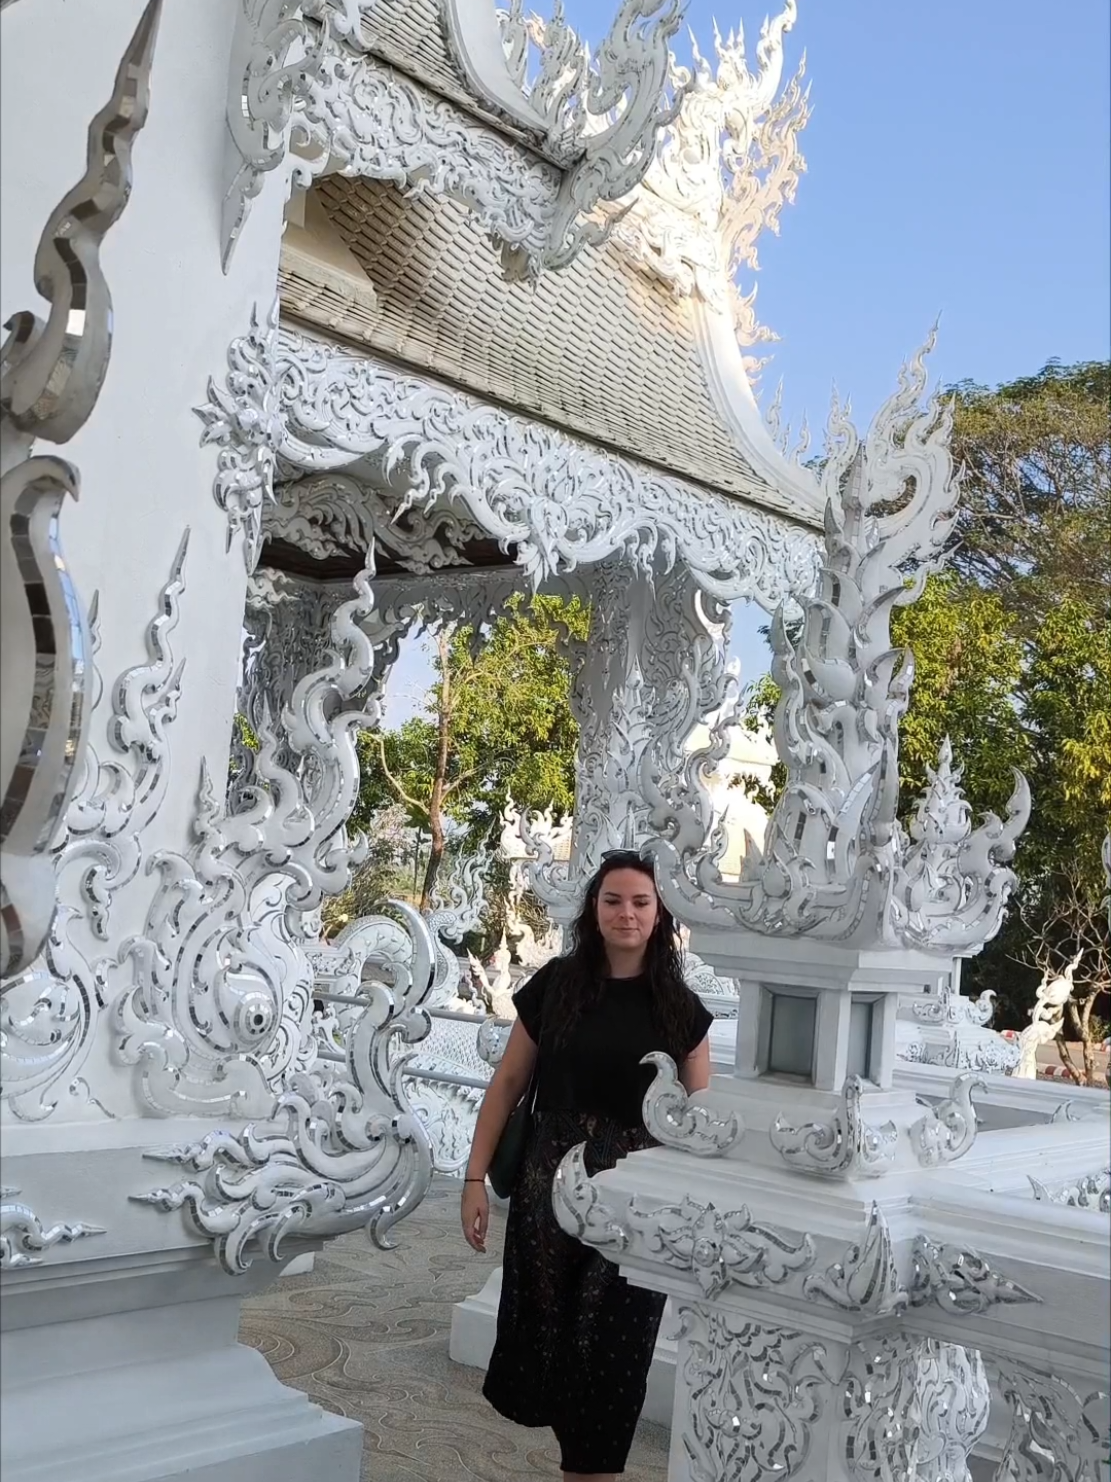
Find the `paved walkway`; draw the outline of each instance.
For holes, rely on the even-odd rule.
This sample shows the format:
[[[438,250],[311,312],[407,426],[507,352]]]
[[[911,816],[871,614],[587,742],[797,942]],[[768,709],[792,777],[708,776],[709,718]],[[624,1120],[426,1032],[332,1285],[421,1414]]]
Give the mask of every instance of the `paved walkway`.
[[[458,1184],[438,1180],[416,1214],[393,1230],[397,1250],[378,1252],[361,1233],[329,1242],[317,1257],[313,1273],[281,1280],[263,1296],[244,1303],[241,1339],[264,1354],[281,1380],[307,1392],[321,1406],[361,1421],[365,1428],[363,1482],[551,1482],[559,1477],[558,1452],[550,1432],[526,1430],[501,1419],[480,1397],[481,1373],[453,1364],[447,1355],[452,1304],[480,1289],[500,1255],[503,1221],[496,1210],[486,1259],[467,1248],[458,1227]],[[668,1439],[663,1429],[645,1424],[640,1429],[625,1482],[665,1482]]]

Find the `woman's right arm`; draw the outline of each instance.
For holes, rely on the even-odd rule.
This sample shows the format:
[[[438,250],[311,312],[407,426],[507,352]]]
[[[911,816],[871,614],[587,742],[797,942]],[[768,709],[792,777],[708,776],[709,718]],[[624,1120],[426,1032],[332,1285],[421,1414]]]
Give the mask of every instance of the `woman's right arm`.
[[[538,1053],[535,1044],[519,1020],[514,1025],[501,1060],[485,1092],[474,1135],[462,1193],[461,1216],[465,1238],[476,1251],[484,1254],[489,1218],[489,1199],[485,1184],[486,1175],[496,1147],[510,1115],[528,1089]]]
[[[469,1180],[484,1180],[499,1140],[509,1118],[528,1088],[537,1058],[537,1048],[519,1019],[513,1026],[501,1060],[484,1094],[473,1137],[470,1156],[465,1176]]]

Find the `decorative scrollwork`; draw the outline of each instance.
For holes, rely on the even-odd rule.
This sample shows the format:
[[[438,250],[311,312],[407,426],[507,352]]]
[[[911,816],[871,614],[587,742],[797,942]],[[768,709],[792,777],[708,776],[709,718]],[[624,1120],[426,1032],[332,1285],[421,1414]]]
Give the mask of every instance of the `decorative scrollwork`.
[[[1040,1303],[1040,1297],[996,1272],[984,1258],[969,1248],[946,1243],[938,1243],[921,1234],[915,1241],[910,1303],[916,1307],[934,1304],[947,1312],[958,1315],[975,1315],[984,1313],[997,1304]]]
[[[924,1167],[934,1167],[955,1161],[971,1150],[977,1134],[977,1120],[973,1102],[973,1093],[986,1091],[986,1082],[972,1075],[961,1075],[954,1083],[948,1099],[931,1109],[909,1129],[910,1140],[919,1164]]]
[[[830,1121],[791,1126],[778,1116],[770,1132],[772,1145],[788,1165],[802,1171],[838,1177],[858,1175],[880,1176],[893,1161],[898,1138],[897,1128],[890,1122],[874,1128],[864,1121],[861,1104],[864,1088],[860,1077],[854,1076],[847,1081],[842,1094],[841,1108]]]
[[[1050,1186],[1028,1175],[1035,1200],[1080,1208],[1097,1210],[1102,1213],[1111,1213],[1111,1169],[1105,1169],[1097,1173]]]
[[[731,1284],[754,1289],[784,1286],[813,1265],[816,1250],[808,1234],[797,1241],[787,1234],[756,1222],[747,1208],[724,1212],[685,1198],[680,1205],[647,1208],[631,1202],[623,1220],[607,1207],[587,1174],[581,1146],[571,1150],[558,1167],[553,1189],[554,1207],[561,1226],[586,1244],[648,1259],[659,1258],[670,1268],[690,1272],[706,1299],[713,1300]]]
[[[252,203],[261,191],[267,175],[285,162],[289,130],[295,103],[306,95],[312,77],[321,60],[326,34],[304,18],[301,0],[238,0],[232,41],[226,119],[229,134],[227,183],[221,209],[222,268],[228,273],[234,250],[248,219]]]
[[[782,91],[784,37],[798,18],[794,0],[788,0],[779,16],[764,23],[757,48],[758,72],[748,71],[743,30],[725,36],[715,33],[716,71],[695,46],[693,72],[680,71],[679,80],[686,90],[676,117],[662,133],[660,146],[629,211],[614,229],[614,242],[640,270],[663,279],[679,295],[697,294],[708,303],[729,307],[743,344],[771,337],[755,323],[751,296],[745,297],[735,281],[739,268],[757,268],[757,240],[764,230],[776,231],[783,206],[794,200],[805,163],[799,148],[799,136],[809,117],[808,99],[801,86],[804,66]],[[779,433],[777,402],[770,414],[773,438]]]
[[[263,537],[291,542],[319,561],[338,554],[348,555],[372,550],[385,551],[404,562],[406,569],[422,576],[454,564],[462,564],[464,543],[482,534],[481,529],[458,511],[441,507],[428,512],[391,505],[369,483],[341,473],[325,473],[285,482],[276,487],[274,503],[263,510]]]
[[[352,56],[344,47],[328,48],[294,123],[293,139],[312,172],[337,168],[342,175],[390,182],[412,192],[431,189],[464,202],[501,247],[506,267],[518,277],[531,264],[539,265],[554,221],[561,177],[558,167],[523,152],[516,143],[475,120],[372,56]]]
[[[900,1280],[887,1221],[878,1205],[873,1204],[864,1238],[850,1246],[843,1257],[826,1268],[825,1273],[814,1273],[806,1277],[803,1286],[804,1295],[812,1300],[824,1300],[843,1310],[879,1316],[902,1312],[908,1304],[909,1297]]]
[[[96,943],[107,942],[114,895],[137,877],[143,861],[143,836],[162,806],[168,781],[170,756],[167,730],[176,715],[185,660],[176,661],[170,641],[178,623],[189,534],[186,530],[146,635],[148,662],[125,670],[111,690],[112,713],[107,724],[108,745],[125,760],[100,760],[91,744],[83,756],[79,785],[67,811],[61,836],[55,839],[51,862],[61,889],[74,878],[76,901],[67,898],[56,914],[41,958],[9,982],[0,1009],[3,1096],[17,1117],[35,1122],[52,1114],[58,1103],[54,1093],[64,1078],[72,1084],[88,1052],[106,997],[110,962],[95,955]]]
[[[0,1270],[40,1265],[47,1251],[60,1243],[67,1244],[84,1237],[106,1233],[103,1227],[81,1222],[67,1222],[46,1226],[30,1207],[21,1203],[12,1202],[21,1191],[17,1188],[6,1186],[0,1189]]]
[[[682,1414],[682,1444],[692,1467],[691,1477],[751,1479],[797,1477],[810,1452],[816,1425],[826,1408],[828,1382],[824,1346],[794,1331],[739,1320],[701,1304],[679,1308],[681,1347],[678,1377],[688,1396]]]
[[[682,24],[680,0],[622,0],[609,32],[593,57],[565,21],[560,8],[548,23],[525,21],[520,0],[513,0],[499,21],[494,12],[448,0],[445,10],[446,29],[455,59],[472,90],[489,109],[535,137],[539,148],[564,170],[544,250],[517,265],[520,272],[565,268],[585,246],[602,242],[613,224],[597,208],[624,199],[641,182],[654,157],[660,132],[674,121],[689,81],[671,68],[669,42]],[[528,78],[529,50],[534,45],[539,53],[535,76]]]
[[[895,607],[916,601],[929,574],[942,561],[956,516],[957,499],[949,446],[951,411],[934,400],[921,407],[930,341],[902,370],[899,389],[878,413],[863,443],[836,403],[831,413],[822,488],[826,496],[825,553],[816,593],[802,596],[803,621],[793,628],[784,608],[773,621],[774,677],[781,692],[775,719],[776,749],[788,775],[761,846],[749,839],[740,883],[724,882],[695,822],[684,828],[684,813],[699,810],[682,775],[659,790],[664,805],[655,812],[664,837],[654,850],[663,895],[687,921],[778,936],[800,936],[896,950],[909,945],[970,955],[999,929],[1012,878],[1003,868],[1025,817],[1025,784],[1018,778],[1008,825],[989,819],[973,834],[966,814],[939,803],[918,821],[920,837],[912,847],[898,821],[898,730],[913,680],[913,657],[891,646],[890,619]]]
[[[310,470],[340,469],[362,457],[375,458],[408,483],[411,503],[428,511],[442,499],[460,502],[483,531],[515,551],[527,577],[533,581],[619,554],[647,572],[682,560],[696,575],[701,586],[727,602],[749,596],[769,607],[810,585],[815,550],[810,536],[738,501],[716,497],[590,449],[575,440],[432,383],[401,376],[385,366],[284,329],[279,334],[278,371],[286,430],[281,454],[293,465]],[[577,490],[573,519],[565,498],[568,487]]]
[[[960,789],[962,769],[952,767],[952,749],[948,736],[942,742],[936,769],[927,769],[929,784],[910,825],[912,843],[902,862],[898,884],[899,933],[908,946],[954,951],[981,944],[997,934],[1007,899],[1018,881],[1015,873],[1006,867],[1014,855],[1016,843],[1029,819],[1031,800],[1028,784],[1017,772],[1005,822],[990,812],[977,830],[972,828],[971,811]]]
[[[412,1107],[403,1081],[412,1056],[392,1053],[396,1039],[412,1044],[427,1035],[430,1021],[423,1007],[432,968],[432,946],[424,922],[413,908],[398,903],[391,908],[401,917],[409,942],[408,962],[389,962],[393,986],[362,978],[364,1009],[347,1036],[346,1076],[291,1072],[269,1108],[265,1120],[247,1126],[241,1133],[216,1130],[195,1143],[147,1154],[184,1169],[190,1177],[131,1197],[167,1212],[185,1209],[191,1229],[212,1241],[217,1260],[232,1275],[247,1270],[258,1252],[271,1261],[280,1259],[283,1244],[289,1237],[331,1236],[364,1227],[379,1246],[388,1246],[387,1231],[420,1202],[432,1177],[432,1153],[426,1129]]]
[[[1111,1449],[1111,1407],[1105,1387],[1086,1394],[1062,1378],[1006,1359],[999,1362],[1001,1396],[1011,1411],[1012,1425],[999,1473],[1018,1482],[1090,1482],[1105,1476]]]
[[[274,1084],[313,1053],[308,1027],[312,998],[312,973],[304,947],[311,933],[311,916],[325,895],[340,893],[366,854],[366,840],[345,830],[357,795],[360,773],[355,733],[376,723],[375,709],[357,705],[374,672],[374,646],[361,626],[374,611],[370,567],[356,581],[356,596],[337,610],[332,625],[332,651],[324,667],[300,680],[282,720],[292,753],[306,761],[299,779],[276,764],[276,736],[264,725],[253,795],[245,809],[229,816],[216,798],[204,766],[192,849],[187,857],[163,851],[150,862],[160,878],[143,933],[123,944],[120,964],[129,964],[135,982],[116,1001],[117,1052],[124,1063],[137,1066],[140,1095],[154,1113],[266,1114]]]
[[[743,1124],[735,1112],[724,1118],[715,1117],[711,1109],[693,1104],[680,1080],[674,1059],[661,1052],[652,1052],[640,1062],[655,1067],[656,1075],[644,1099],[643,1116],[646,1128],[660,1144],[689,1152],[700,1157],[719,1157],[735,1145],[743,1134]]]
[[[451,948],[462,943],[463,939],[480,924],[486,907],[485,890],[491,860],[487,851],[479,850],[472,854],[460,854],[456,856],[447,875],[439,881],[433,897],[427,923],[435,946],[436,962],[434,978],[429,1001],[431,1005],[442,1004],[458,997],[462,974],[459,958]]]
[[[194,409],[204,425],[201,444],[219,447],[213,497],[228,519],[227,544],[229,551],[236,533],[243,532],[243,556],[248,572],[253,571],[260,553],[263,506],[272,501],[276,453],[283,434],[275,372],[275,349],[278,326],[279,305],[277,299],[263,316],[255,305],[247,334],[232,340],[227,351],[228,371],[222,388],[213,377],[207,384],[208,401]]]

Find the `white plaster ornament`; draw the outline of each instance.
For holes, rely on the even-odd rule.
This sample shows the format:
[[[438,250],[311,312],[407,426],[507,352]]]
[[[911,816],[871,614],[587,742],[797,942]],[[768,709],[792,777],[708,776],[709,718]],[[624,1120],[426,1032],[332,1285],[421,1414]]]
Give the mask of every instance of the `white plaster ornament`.
[[[748,838],[741,881],[730,884],[721,878],[688,771],[679,768],[658,787],[654,819],[663,837],[652,846],[661,888],[671,909],[688,922],[777,936],[805,936],[853,947],[911,947],[962,956],[975,952],[998,931],[1015,876],[1006,866],[1029,813],[1029,790],[1019,774],[1005,823],[991,815],[974,831],[944,751],[930,793],[920,806],[913,842],[905,837],[898,820],[898,728],[913,682],[913,657],[891,645],[890,620],[894,607],[913,602],[942,558],[956,518],[956,494],[948,442],[952,410],[933,402],[921,408],[927,346],[902,370],[899,389],[879,411],[863,443],[836,404],[831,414],[822,486],[826,496],[825,551],[817,591],[802,598],[803,622],[791,629],[785,608],[773,620],[773,676],[781,691],[775,722],[776,747],[788,773],[762,846]]]
[[[112,705],[105,732],[113,755],[103,761],[90,743],[81,762],[78,785],[53,846],[52,864],[60,885],[75,878],[79,907],[68,904],[58,909],[41,956],[9,983],[0,1007],[0,1062],[3,1099],[20,1120],[39,1121],[54,1113],[63,1094],[73,1095],[108,999],[113,960],[100,948],[109,941],[115,896],[138,877],[147,861],[143,838],[162,808],[169,780],[171,758],[169,729],[176,718],[186,660],[176,658],[172,641],[179,622],[189,536],[186,530],[146,634],[147,661],[125,671],[108,692]],[[94,668],[94,715],[104,693]],[[92,654],[100,647],[96,621],[92,622]]]
[[[743,1124],[735,1112],[724,1118],[716,1117],[710,1109],[693,1103],[680,1080],[677,1066],[671,1057],[661,1052],[652,1052],[640,1062],[655,1067],[656,1075],[644,1099],[643,1118],[647,1130],[661,1145],[680,1149],[700,1157],[720,1157],[735,1145],[743,1135]]]
[[[770,1131],[771,1143],[785,1163],[799,1171],[836,1177],[866,1176],[875,1177],[882,1175],[894,1160],[898,1136],[897,1127],[890,1121],[874,1128],[865,1121],[862,1106],[864,1083],[858,1075],[849,1078],[843,1090],[840,1109],[830,1120],[793,1126],[782,1116],[777,1117]]]
[[[34,441],[68,442],[91,416],[107,373],[112,333],[112,299],[100,262],[101,241],[123,212],[131,191],[131,149],[148,116],[150,71],[162,0],[150,0],[122,57],[109,100],[89,125],[86,172],[50,214],[35,256],[35,287],[51,306],[45,323],[29,310],[13,315],[0,357],[0,527],[0,564],[5,702],[0,731],[0,981],[24,970],[40,952],[52,923],[57,899],[54,870],[48,852],[75,786],[86,735],[92,681],[87,620],[61,551],[59,521],[66,496],[77,498],[79,479],[76,468],[54,457],[30,457]]]
[[[407,487],[405,504],[429,510],[444,499],[459,504],[488,535],[516,551],[517,561],[531,582],[616,556],[649,573],[682,562],[693,572],[702,588],[727,602],[750,596],[769,609],[811,585],[815,545],[809,533],[739,501],[713,495],[594,450],[572,438],[459,393],[283,328],[279,333],[277,367],[285,429],[280,455],[290,464],[308,471],[339,470],[367,456]],[[568,521],[567,487],[576,488],[575,521]]]
[[[0,1189],[0,1269],[9,1270],[41,1264],[47,1251],[60,1244],[68,1244],[86,1237],[106,1233],[102,1227],[84,1222],[60,1222],[47,1226],[29,1206],[15,1201],[20,1193],[18,1188],[6,1186]]]

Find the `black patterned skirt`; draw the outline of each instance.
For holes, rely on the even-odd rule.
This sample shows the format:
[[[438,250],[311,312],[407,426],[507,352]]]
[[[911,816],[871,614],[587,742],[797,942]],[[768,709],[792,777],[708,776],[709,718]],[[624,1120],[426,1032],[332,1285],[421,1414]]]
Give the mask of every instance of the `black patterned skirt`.
[[[604,1117],[568,1112],[546,1112],[537,1117],[508,1214],[496,1342],[483,1389],[486,1399],[505,1417],[523,1426],[552,1428],[560,1446],[562,1469],[570,1473],[623,1472],[645,1397],[647,1379],[666,1297],[629,1285],[611,1262],[562,1231],[552,1210],[552,1184],[559,1162],[574,1145],[586,1142],[586,1170],[592,1176],[628,1153],[656,1145],[645,1128],[622,1129]]]

